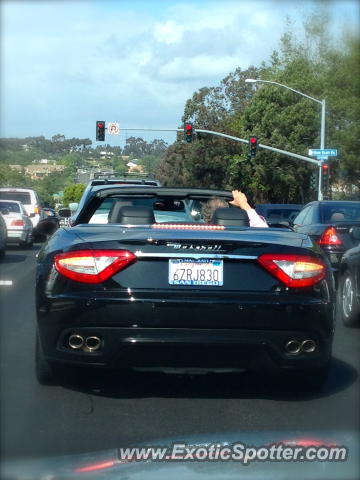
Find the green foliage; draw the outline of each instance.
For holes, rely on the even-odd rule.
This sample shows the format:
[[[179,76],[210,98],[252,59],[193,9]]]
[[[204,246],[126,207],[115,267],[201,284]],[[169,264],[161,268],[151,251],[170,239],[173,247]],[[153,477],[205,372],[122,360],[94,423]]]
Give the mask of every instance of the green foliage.
[[[326,99],[326,145],[341,151],[339,161],[332,165],[332,182],[340,181],[360,187],[360,163],[358,159],[360,132],[360,37],[349,33],[335,46],[330,33],[329,16],[326,4],[319,4],[317,10],[304,21],[304,36],[302,40],[294,36],[294,29],[289,19],[278,50],[273,53],[269,62],[243,71],[239,68],[222,80],[219,86],[201,88],[186,102],[182,122],[192,121],[196,127],[222,132],[246,139],[251,135],[258,135],[260,143],[307,156],[309,148],[320,148],[320,129],[321,105],[289,90],[275,85],[258,83],[255,88],[245,82],[245,78],[259,78],[280,83],[320,100]],[[164,184],[174,185],[186,183],[194,186],[239,187],[248,193],[254,202],[308,202],[316,197],[311,179],[316,168],[305,162],[271,152],[260,148],[255,158],[247,159],[247,146],[204,134],[198,134],[197,141],[185,146],[179,134],[177,142],[169,148],[158,170]]]
[[[11,169],[6,165],[0,164],[0,187],[7,187],[9,186],[14,187],[27,187],[32,188],[34,182],[30,178],[25,176],[24,171],[19,171]]]
[[[83,193],[85,189],[85,185],[81,184],[74,184],[67,186],[64,190],[63,203],[66,207],[67,206],[71,203],[75,202],[79,202]]]

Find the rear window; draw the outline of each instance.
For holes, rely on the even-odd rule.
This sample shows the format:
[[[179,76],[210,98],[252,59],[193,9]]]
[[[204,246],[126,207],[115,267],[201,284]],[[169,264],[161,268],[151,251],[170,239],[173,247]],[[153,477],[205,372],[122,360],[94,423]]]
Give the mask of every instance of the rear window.
[[[269,209],[266,216],[268,221],[285,220],[293,220],[296,216],[299,213],[300,209]]]
[[[348,222],[360,221],[360,202],[353,204],[348,204],[339,202],[335,204],[328,204],[322,205],[322,211],[323,223],[339,222],[343,221]]]
[[[8,209],[10,213],[11,212],[16,213],[20,213],[20,208],[19,204],[12,202],[0,201],[0,209]]]
[[[29,205],[31,204],[31,200],[30,193],[26,192],[20,192],[4,191],[0,191],[0,199],[9,200],[13,200],[18,201],[25,205]]]

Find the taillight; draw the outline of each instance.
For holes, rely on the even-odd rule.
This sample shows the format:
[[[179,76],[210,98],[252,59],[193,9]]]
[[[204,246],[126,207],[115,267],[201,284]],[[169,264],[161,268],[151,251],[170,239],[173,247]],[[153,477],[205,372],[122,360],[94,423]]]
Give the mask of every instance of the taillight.
[[[333,227],[328,227],[323,233],[317,242],[320,245],[324,245],[331,246],[342,245],[342,242],[340,238],[339,238],[335,228]]]
[[[13,220],[10,222],[10,226],[15,226],[20,227],[18,226],[23,227],[24,225],[24,221],[20,219],[15,219],[17,220]]]
[[[79,251],[72,251],[56,255],[54,260],[56,268],[61,274],[75,281],[86,283],[100,283],[105,281],[134,262],[135,262],[137,257],[131,252],[126,250],[81,250]]]
[[[326,271],[326,267],[322,260],[305,255],[281,254],[264,254],[259,257],[258,261],[265,269],[288,287],[294,288],[311,286],[319,282],[325,277]]]
[[[40,209],[37,205],[35,208],[34,206],[34,214],[39,214],[40,213]]]

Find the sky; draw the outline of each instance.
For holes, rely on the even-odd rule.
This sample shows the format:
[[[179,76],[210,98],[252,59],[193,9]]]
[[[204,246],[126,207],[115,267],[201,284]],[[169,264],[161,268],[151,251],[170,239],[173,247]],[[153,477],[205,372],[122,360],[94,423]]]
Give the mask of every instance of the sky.
[[[23,137],[44,135],[47,139],[59,133],[69,137],[90,138],[95,145],[95,120],[120,123],[120,135],[106,136],[106,143],[123,146],[128,136],[140,136],[149,141],[155,138],[164,138],[169,144],[175,140],[175,134],[162,132],[125,131],[126,128],[179,128],[186,100],[198,89],[218,85],[222,78],[239,67],[243,69],[267,60],[274,49],[278,48],[281,35],[284,31],[286,15],[291,17],[300,36],[303,17],[315,8],[319,1],[267,0],[137,0],[1,0],[1,38],[0,137]],[[334,35],[340,35],[344,29],[359,29],[360,0],[335,0],[330,2]]]

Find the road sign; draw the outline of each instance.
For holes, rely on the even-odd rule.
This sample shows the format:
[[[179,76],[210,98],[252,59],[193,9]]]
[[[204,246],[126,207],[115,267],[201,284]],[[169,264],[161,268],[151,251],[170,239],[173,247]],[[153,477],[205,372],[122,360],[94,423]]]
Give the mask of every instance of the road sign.
[[[107,127],[107,130],[108,134],[118,135],[120,132],[120,128],[118,123],[109,123]]]
[[[316,155],[317,160],[328,160],[328,156],[326,155]]]
[[[337,156],[337,149],[309,149],[309,155],[312,156]]]

